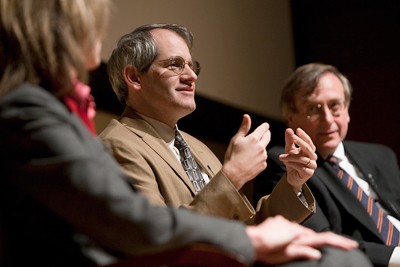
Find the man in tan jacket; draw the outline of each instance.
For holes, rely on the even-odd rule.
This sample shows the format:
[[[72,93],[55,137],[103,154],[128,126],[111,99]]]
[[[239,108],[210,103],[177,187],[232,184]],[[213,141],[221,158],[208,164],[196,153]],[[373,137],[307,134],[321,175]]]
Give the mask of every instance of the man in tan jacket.
[[[113,89],[122,103],[126,105],[124,112],[119,120],[112,120],[100,136],[104,142],[108,144],[114,156],[131,178],[132,185],[146,195],[152,203],[160,205],[185,206],[204,214],[214,215],[251,223],[258,222],[269,216],[280,214],[291,220],[302,222],[314,213],[314,198],[305,184],[316,168],[316,159],[315,148],[310,138],[300,129],[286,132],[286,150],[281,159],[289,169],[273,193],[259,200],[256,211],[240,190],[243,185],[265,169],[267,156],[266,147],[270,140],[269,124],[263,123],[250,133],[251,118],[244,114],[242,124],[237,133],[230,141],[223,165],[208,147],[197,139],[179,130],[177,126],[178,120],[194,111],[195,107],[195,83],[200,71],[199,63],[192,60],[190,52],[193,39],[191,32],[184,27],[172,24],[153,24],[140,27],[121,38],[108,63],[108,71]],[[188,145],[192,156],[200,168],[202,183],[207,184],[199,190],[196,189],[180,162],[181,155],[174,144],[176,130],[180,133]]]

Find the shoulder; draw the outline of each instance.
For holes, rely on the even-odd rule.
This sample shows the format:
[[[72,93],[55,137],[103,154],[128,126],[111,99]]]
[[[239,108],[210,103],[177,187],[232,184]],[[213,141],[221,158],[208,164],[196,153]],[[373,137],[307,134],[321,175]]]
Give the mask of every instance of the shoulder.
[[[53,122],[61,120],[66,121],[70,121],[72,116],[67,107],[57,98],[53,94],[38,86],[29,84],[23,84],[7,94],[0,99],[0,113],[1,119],[6,120],[9,122],[18,120],[21,124],[22,122],[41,121],[41,123],[37,123],[36,126],[49,124]]]
[[[16,106],[20,107],[35,106],[49,106],[47,107],[55,106],[59,106],[63,104],[52,94],[43,88],[38,86],[25,83],[18,87],[1,98],[0,103],[2,106],[6,105],[9,107]]]
[[[120,121],[119,121],[115,119],[111,119],[110,121],[104,129],[100,132],[98,136],[102,139],[107,140],[105,139],[109,139],[118,138],[119,134],[120,133],[128,130],[123,126]]]
[[[371,151],[389,153],[394,153],[393,149],[385,145],[376,143],[361,142],[355,141],[344,141],[344,143],[345,149],[352,150],[356,150],[364,152],[367,151]]]
[[[141,140],[142,138],[138,135],[134,129],[129,128],[118,120],[112,118],[109,123],[98,136],[103,143],[104,143],[110,152],[111,150],[113,155],[118,154],[124,153],[133,154],[138,149],[145,145]]]
[[[99,133],[99,137],[103,140],[120,140],[127,141],[131,142],[137,138],[139,139],[142,138],[150,133],[153,133],[154,131],[148,123],[141,119],[137,117],[133,118],[122,115],[119,119],[111,119],[107,126]]]
[[[372,143],[352,141],[344,141],[344,145],[346,152],[350,154],[355,158],[361,158],[379,162],[384,161],[392,161],[397,162],[397,157],[393,149],[385,145],[376,143]]]

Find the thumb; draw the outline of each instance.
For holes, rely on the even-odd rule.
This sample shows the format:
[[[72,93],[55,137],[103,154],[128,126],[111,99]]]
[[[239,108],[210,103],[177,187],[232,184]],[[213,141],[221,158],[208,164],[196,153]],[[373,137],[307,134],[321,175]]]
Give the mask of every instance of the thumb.
[[[237,136],[243,136],[243,137],[247,135],[250,130],[251,126],[251,119],[249,115],[248,114],[244,114],[243,117],[242,122],[240,126],[236,135]]]

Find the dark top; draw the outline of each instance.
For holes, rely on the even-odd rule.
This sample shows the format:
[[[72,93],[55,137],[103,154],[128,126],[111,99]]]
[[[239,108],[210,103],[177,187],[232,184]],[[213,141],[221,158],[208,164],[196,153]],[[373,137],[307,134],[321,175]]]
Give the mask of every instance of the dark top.
[[[318,166],[314,174],[307,183],[315,197],[317,205],[316,214],[303,224],[317,231],[331,231],[351,237],[359,241],[361,250],[365,251],[375,266],[387,266],[394,247],[385,246],[378,232],[374,223],[362,205],[340,180],[330,164],[319,157],[317,162]],[[350,141],[344,141],[345,154],[359,169],[363,174],[364,178],[378,195],[379,202],[390,214],[398,219],[400,218],[400,179],[398,162],[395,153],[387,146]],[[276,146],[268,150],[268,167],[255,181],[255,189],[254,196],[255,200],[261,195],[268,194],[272,189],[285,170],[285,166],[278,158],[284,151],[284,147]]]
[[[81,122],[79,118],[71,113],[66,106],[43,88],[25,84],[0,99],[0,221],[3,250],[0,254],[3,266],[91,266],[95,264],[94,257],[86,253],[95,244],[101,246],[108,254],[119,258],[129,255],[182,246],[194,242],[203,242],[217,245],[226,251],[242,256],[246,262],[252,262],[254,251],[241,223],[202,216],[189,211],[169,208],[157,208],[149,205],[147,200],[130,187],[126,177],[98,139],[93,137]]]

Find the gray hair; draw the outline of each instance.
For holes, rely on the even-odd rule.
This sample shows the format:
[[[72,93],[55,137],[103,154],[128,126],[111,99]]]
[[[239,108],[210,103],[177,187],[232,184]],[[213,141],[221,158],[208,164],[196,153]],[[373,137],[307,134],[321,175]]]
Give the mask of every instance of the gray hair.
[[[298,112],[295,101],[297,96],[305,98],[312,94],[317,86],[320,79],[323,75],[327,73],[331,73],[338,77],[342,84],[344,88],[345,100],[346,105],[349,106],[351,101],[352,92],[353,90],[351,85],[349,81],[343,74],[339,72],[337,68],[331,65],[324,64],[318,63],[311,63],[299,67],[293,72],[285,82],[283,88],[281,98],[281,107],[283,116],[286,118],[288,114],[294,113]]]
[[[125,66],[130,65],[136,68],[141,72],[147,72],[149,68],[158,55],[158,51],[155,41],[150,32],[155,29],[164,29],[172,31],[176,33],[184,39],[189,49],[191,49],[193,44],[193,35],[186,27],[175,24],[148,24],[139,27],[129,33],[122,36],[119,40],[116,47],[112,52],[107,65],[107,70],[112,88],[116,94],[120,102],[125,105],[125,101],[128,94],[128,89],[123,76]]]

